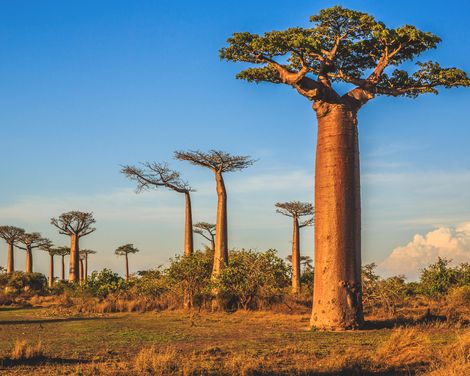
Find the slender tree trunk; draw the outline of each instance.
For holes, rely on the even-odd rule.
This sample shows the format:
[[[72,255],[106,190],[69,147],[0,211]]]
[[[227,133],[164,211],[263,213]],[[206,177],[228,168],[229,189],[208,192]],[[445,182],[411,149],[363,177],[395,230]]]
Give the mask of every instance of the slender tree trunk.
[[[315,263],[313,305],[311,325],[320,329],[350,329],[360,327],[363,322],[361,277],[361,232],[359,158],[357,121],[356,113],[343,105],[328,105],[319,103],[314,105],[317,114],[318,124],[315,182]]]
[[[49,273],[49,279],[48,284],[50,288],[52,287],[54,279],[54,258],[53,254],[50,254],[50,258]]]
[[[192,212],[190,194],[189,192],[185,192],[185,234],[184,251],[184,255],[189,256],[193,254],[193,239],[192,216]]]
[[[228,263],[228,252],[227,207],[227,196],[223,177],[221,172],[216,172],[216,189],[218,197],[216,224],[216,235],[214,253],[214,258],[212,274],[212,280],[216,279],[219,275],[221,271]],[[220,309],[220,303],[218,297],[219,293],[217,289],[213,289],[213,294],[215,298],[212,302],[212,310],[216,311]]]
[[[65,255],[61,255],[61,280],[64,281],[65,281]]]
[[[128,253],[125,253],[125,259],[126,275],[126,282],[130,281],[129,280],[129,268],[128,257]]]
[[[79,260],[79,280],[81,284],[84,280],[84,267],[83,260],[81,257]]]
[[[26,273],[32,273],[33,271],[33,261],[32,250],[30,246],[27,246],[26,253]]]
[[[297,217],[293,217],[293,229],[292,252],[292,290],[293,294],[298,295],[300,292],[300,249],[299,226],[299,222]]]
[[[83,279],[86,283],[87,280],[88,270],[88,254],[85,254],[84,265],[84,272]]]
[[[215,236],[213,235],[211,235],[211,247],[212,251],[215,251]]]
[[[10,274],[14,272],[14,243],[8,243],[8,251],[7,270],[7,274]]]
[[[79,251],[79,239],[77,235],[73,234],[72,234],[70,238],[71,238],[70,256],[69,255],[70,260],[69,267],[69,281],[75,283],[79,281],[80,280],[79,267],[80,262]]]

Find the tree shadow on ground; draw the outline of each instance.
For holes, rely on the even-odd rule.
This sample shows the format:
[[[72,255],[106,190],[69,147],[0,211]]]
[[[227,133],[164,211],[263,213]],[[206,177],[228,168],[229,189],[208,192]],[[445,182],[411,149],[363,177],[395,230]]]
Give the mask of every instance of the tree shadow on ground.
[[[30,359],[14,359],[6,358],[0,359],[0,374],[2,368],[10,368],[20,366],[30,366],[53,365],[70,365],[90,363],[90,361],[85,359],[75,359],[59,358],[43,356]]]
[[[302,376],[406,376],[412,376],[416,375],[416,371],[410,370],[398,370],[376,371],[367,370],[352,368],[350,369],[346,369],[339,371],[320,371],[316,372],[312,371],[299,371],[295,372],[295,375]],[[261,376],[285,376],[292,375],[292,373],[288,372],[264,371],[255,371],[252,375]]]
[[[43,319],[21,320],[0,320],[0,325],[14,325],[35,324],[59,323],[62,322],[85,321],[96,320],[111,320],[116,318],[110,317],[68,317],[66,318],[49,318]]]
[[[363,330],[393,329],[393,328],[406,326],[407,327],[421,325],[426,324],[430,324],[443,323],[448,322],[448,318],[443,315],[435,315],[428,312],[421,317],[417,318],[413,318],[399,317],[390,319],[376,320],[367,320],[364,324]]]

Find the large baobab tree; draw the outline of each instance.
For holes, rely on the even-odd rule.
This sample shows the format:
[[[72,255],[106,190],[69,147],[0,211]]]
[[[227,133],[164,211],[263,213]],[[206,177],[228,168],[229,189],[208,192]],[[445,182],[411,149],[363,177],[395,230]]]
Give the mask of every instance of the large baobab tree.
[[[300,266],[301,262],[300,249],[300,229],[304,227],[313,225],[314,220],[313,219],[314,209],[312,204],[298,201],[292,201],[290,202],[280,202],[275,204],[276,210],[280,214],[291,217],[293,220],[293,227],[292,250],[291,260],[292,266],[292,290],[293,294],[298,295],[301,289],[300,280],[301,274],[301,270]],[[302,221],[301,218],[306,216],[310,217]]]
[[[175,158],[179,160],[187,161],[194,165],[205,167],[210,169],[215,173],[216,188],[218,199],[216,223],[216,231],[213,268],[212,277],[215,278],[220,274],[220,272],[228,262],[228,245],[227,222],[227,195],[223,177],[223,173],[241,170],[250,166],[255,162],[247,156],[234,156],[222,151],[212,150],[207,153],[200,151],[179,151],[175,152]]]
[[[90,234],[97,229],[91,226],[96,222],[91,212],[70,211],[62,214],[57,218],[52,218],[50,223],[58,229],[60,234],[69,236],[71,241],[70,252],[69,277],[69,281],[74,283],[78,282],[80,278],[79,271],[80,258],[79,251],[79,239]]]
[[[205,222],[198,222],[193,226],[194,230],[194,233],[196,233],[200,235],[210,242],[212,251],[214,251],[215,247],[216,224],[213,224]]]
[[[289,85],[311,102],[317,118],[318,128],[315,176],[315,259],[314,296],[311,325],[318,328],[333,329],[357,328],[363,323],[361,276],[361,243],[360,184],[357,115],[361,107],[378,95],[414,98],[423,93],[437,93],[438,87],[447,88],[470,85],[470,81],[464,71],[454,68],[443,68],[436,62],[418,62],[412,73],[392,68],[413,60],[424,51],[435,48],[440,41],[439,37],[409,25],[396,28],[389,28],[368,14],[336,6],[323,10],[309,19],[313,23],[311,28],[294,27],[281,31],[271,31],[260,35],[247,32],[235,33],[228,40],[228,46],[220,50],[220,58],[230,61],[257,64],[238,73],[237,78],[253,82],[266,82]],[[343,95],[333,86],[340,82],[340,88],[351,86]]]
[[[126,244],[119,247],[115,250],[115,254],[119,256],[125,256],[125,266],[126,278],[126,282],[129,281],[129,270],[128,255],[130,254],[134,254],[140,251],[138,250],[140,249],[135,248],[133,244]]]
[[[7,274],[10,274],[14,272],[14,248],[19,240],[20,236],[25,233],[24,229],[12,226],[0,226],[0,238],[4,239],[8,243]]]
[[[70,248],[65,246],[63,246],[55,248],[55,254],[59,256],[61,256],[61,280],[64,281],[65,281],[65,256],[69,255],[70,253]]]
[[[25,269],[26,273],[33,273],[33,256],[32,251],[33,249],[42,247],[53,243],[49,239],[43,238],[40,233],[34,232],[32,233],[24,233],[19,236],[16,246],[18,248],[26,251],[26,265]],[[22,246],[18,245],[22,243]]]
[[[184,253],[187,257],[193,253],[192,215],[191,200],[190,194],[193,190],[186,181],[182,180],[179,172],[170,169],[166,163],[150,163],[148,162],[142,165],[145,168],[140,168],[133,166],[124,166],[121,171],[124,174],[130,179],[137,182],[137,192],[139,192],[153,188],[164,187],[174,191],[185,195],[185,226],[184,249]]]
[[[80,250],[80,255],[83,256],[84,262],[83,275],[83,279],[86,283],[87,280],[88,272],[88,259],[89,255],[98,253],[96,251],[89,249],[82,249],[84,250]]]

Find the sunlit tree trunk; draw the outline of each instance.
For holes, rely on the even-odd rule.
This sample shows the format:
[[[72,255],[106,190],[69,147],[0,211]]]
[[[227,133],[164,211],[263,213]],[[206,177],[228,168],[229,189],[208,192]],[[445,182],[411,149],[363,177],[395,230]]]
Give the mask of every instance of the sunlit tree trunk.
[[[87,282],[85,281],[87,281],[88,269],[88,254],[85,254],[84,263],[83,281]]]
[[[79,266],[80,262],[79,253],[79,239],[77,235],[73,234],[70,236],[71,240],[70,254],[69,273],[69,281],[74,283],[79,281],[80,279]]]
[[[63,255],[61,255],[61,280],[64,281],[65,281],[65,256]]]
[[[54,255],[52,254],[50,254],[50,258],[49,273],[49,278],[48,283],[49,287],[52,287],[54,279]]]
[[[298,295],[300,292],[300,249],[299,226],[299,222],[298,218],[294,216],[293,219],[293,229],[292,252],[292,290],[293,294]]]
[[[83,259],[80,258],[79,261],[79,280],[81,284],[84,280],[84,270]]]
[[[8,243],[8,251],[7,270],[7,274],[10,274],[14,272],[14,244],[12,243]]]
[[[193,237],[192,214],[191,201],[189,192],[185,192],[185,233],[184,252],[185,256],[193,255]]]
[[[32,250],[28,245],[26,248],[26,267],[25,269],[26,273],[32,273],[33,271],[33,261]]]
[[[130,281],[129,280],[129,266],[128,257],[128,253],[126,253],[125,255],[125,259],[126,275],[126,282]]]
[[[358,136],[356,113],[343,105],[316,104],[314,108],[317,114],[318,126],[315,184],[315,263],[313,305],[311,324],[317,328],[328,329],[340,329],[357,328],[363,323],[361,277],[361,258],[360,189]]]

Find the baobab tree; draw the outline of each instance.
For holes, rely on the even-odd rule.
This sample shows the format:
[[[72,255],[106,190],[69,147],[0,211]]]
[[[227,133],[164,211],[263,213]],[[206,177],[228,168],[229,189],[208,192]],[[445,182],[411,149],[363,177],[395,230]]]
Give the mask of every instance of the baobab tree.
[[[85,258],[85,255],[81,253],[79,253],[79,282],[82,284],[84,281],[84,267],[83,262]]]
[[[281,31],[271,31],[260,35],[247,32],[235,33],[228,40],[228,46],[220,50],[220,57],[228,61],[251,63],[259,66],[248,68],[237,74],[237,78],[257,83],[264,82],[289,85],[311,102],[317,118],[318,128],[315,175],[315,260],[314,295],[311,325],[318,328],[331,329],[358,328],[363,322],[361,275],[360,200],[360,184],[357,115],[358,110],[377,95],[414,98],[424,93],[438,93],[438,87],[447,88],[470,85],[470,81],[464,71],[454,68],[444,68],[435,62],[418,62],[411,73],[401,69],[391,69],[408,61],[412,61],[424,51],[435,48],[440,41],[439,37],[409,25],[396,28],[388,28],[368,14],[336,6],[323,10],[309,19],[313,24],[311,28],[294,27]],[[341,94],[333,83],[353,85],[349,91]]]
[[[49,240],[41,244],[39,248],[49,254],[49,270],[48,285],[50,289],[53,285],[54,279],[54,256],[58,254],[57,252],[57,248],[53,248],[53,243]]]
[[[252,165],[255,162],[248,156],[234,156],[222,151],[212,150],[207,153],[200,151],[179,151],[175,152],[175,158],[183,161],[187,161],[194,165],[205,167],[210,169],[215,173],[216,189],[218,199],[216,223],[216,232],[212,278],[217,278],[221,271],[228,263],[227,205],[227,195],[223,177],[223,173],[237,171],[244,169]]]
[[[209,241],[210,241],[211,245],[211,250],[214,251],[215,247],[216,224],[213,224],[205,222],[198,222],[193,226],[194,230],[194,233],[196,233],[200,235]]]
[[[184,248],[184,253],[187,257],[193,253],[192,217],[191,199],[190,194],[193,190],[186,181],[182,180],[179,172],[170,169],[167,163],[150,163],[148,162],[142,165],[145,168],[140,168],[133,166],[124,166],[121,171],[124,174],[130,179],[137,182],[137,192],[154,188],[165,187],[176,192],[181,193],[185,195],[185,225]]]
[[[33,273],[33,256],[32,251],[33,249],[43,247],[53,243],[49,239],[43,238],[40,233],[34,232],[32,233],[25,233],[21,234],[18,238],[18,242],[15,247],[26,251],[26,262],[25,273]],[[22,244],[23,246],[19,245]]]
[[[50,223],[58,229],[60,234],[69,236],[71,241],[70,252],[69,277],[69,281],[74,283],[78,282],[80,278],[79,271],[80,258],[79,253],[79,239],[90,234],[97,229],[91,226],[96,222],[91,212],[70,211],[62,214],[57,218],[52,218]]]
[[[293,227],[292,250],[291,260],[292,266],[292,290],[293,294],[298,295],[301,290],[300,280],[301,274],[300,261],[301,263],[300,248],[300,229],[304,227],[313,225],[314,221],[313,219],[314,209],[312,204],[298,201],[293,201],[289,202],[280,202],[275,204],[276,210],[280,214],[291,217],[293,220]],[[306,216],[310,217],[302,221],[301,218]]]
[[[65,281],[65,256],[69,255],[70,253],[70,248],[65,246],[61,246],[63,247],[59,247],[55,248],[55,254],[59,256],[61,256],[61,280],[64,281]]]
[[[14,247],[17,243],[19,241],[19,237],[25,233],[24,229],[12,226],[0,226],[0,238],[4,239],[7,243],[8,247],[7,266],[7,274],[10,274],[14,272]]]
[[[128,282],[129,278],[129,268],[128,255],[130,254],[134,254],[140,251],[138,250],[140,249],[135,248],[133,244],[126,244],[119,247],[115,250],[115,254],[119,256],[125,256],[125,264],[126,278],[126,282]]]
[[[86,282],[88,274],[88,256],[91,254],[96,254],[97,252],[93,250],[89,249],[82,249],[84,250],[80,250],[80,255],[83,256],[84,260],[83,276],[83,280]]]

